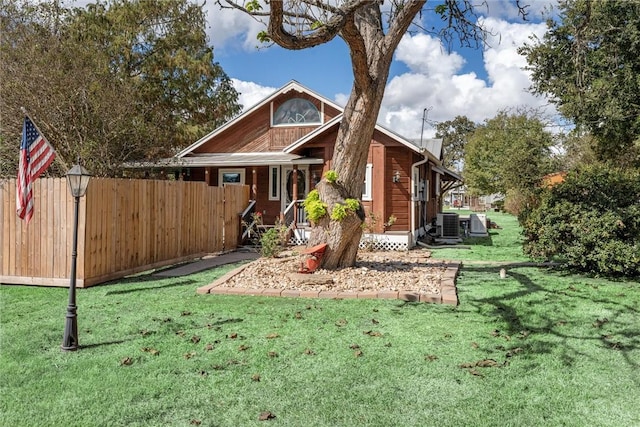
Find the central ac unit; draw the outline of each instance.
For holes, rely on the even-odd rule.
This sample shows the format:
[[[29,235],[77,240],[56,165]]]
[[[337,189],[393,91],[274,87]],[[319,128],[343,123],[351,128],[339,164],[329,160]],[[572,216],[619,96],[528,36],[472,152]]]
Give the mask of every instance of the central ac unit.
[[[459,232],[459,215],[455,213],[438,213],[436,223],[437,236],[444,238],[458,238],[460,233]]]
[[[472,213],[470,216],[470,236],[488,236],[487,227],[487,218],[486,214],[480,214]]]

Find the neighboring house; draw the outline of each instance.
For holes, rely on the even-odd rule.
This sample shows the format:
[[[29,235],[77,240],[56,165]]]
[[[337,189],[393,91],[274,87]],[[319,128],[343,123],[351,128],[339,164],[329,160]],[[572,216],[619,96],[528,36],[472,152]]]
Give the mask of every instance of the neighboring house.
[[[304,243],[309,231],[301,203],[330,167],[343,108],[296,82],[293,80],[239,116],[213,131],[162,164],[166,170],[179,170],[184,180],[204,181],[213,186],[241,184],[250,186],[251,210],[261,213],[265,224],[274,224],[278,218],[286,218],[287,225],[293,224],[297,243]],[[405,249],[414,245],[417,238],[426,232],[442,206],[441,193],[462,178],[442,166],[442,139],[426,139],[422,147],[380,126],[376,126],[369,150],[362,198],[370,230],[383,249]]]

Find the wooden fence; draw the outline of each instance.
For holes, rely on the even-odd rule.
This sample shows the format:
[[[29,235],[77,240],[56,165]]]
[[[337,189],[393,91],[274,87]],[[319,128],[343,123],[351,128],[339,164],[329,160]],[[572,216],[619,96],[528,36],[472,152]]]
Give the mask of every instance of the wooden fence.
[[[236,248],[239,240],[239,214],[249,203],[249,190],[247,186],[211,187],[202,182],[106,179],[91,179],[85,198],[80,199],[77,261],[77,287],[85,287],[139,272],[195,258],[207,254]],[[34,215],[28,226],[16,216],[16,179],[0,180],[0,219],[2,224],[0,254],[0,283],[69,286],[73,229],[74,201],[68,190],[66,179],[37,179],[34,185]]]

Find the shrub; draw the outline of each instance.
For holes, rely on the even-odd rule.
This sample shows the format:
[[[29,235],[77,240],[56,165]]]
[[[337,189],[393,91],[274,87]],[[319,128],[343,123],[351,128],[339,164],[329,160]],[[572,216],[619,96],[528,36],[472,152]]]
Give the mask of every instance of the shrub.
[[[333,170],[328,170],[325,174],[324,176],[327,181],[331,183],[335,183],[336,182],[338,178],[338,173]]]
[[[277,225],[273,228],[270,228],[262,234],[260,239],[261,247],[260,251],[263,257],[277,257],[280,253],[286,244],[287,227],[283,225]]]
[[[559,259],[566,262],[567,266],[580,271],[607,276],[640,276],[640,175],[636,172],[614,169],[601,165],[586,167],[568,174],[564,182],[543,191],[539,205],[523,216],[523,230],[525,234],[524,252],[535,258],[546,259]]]

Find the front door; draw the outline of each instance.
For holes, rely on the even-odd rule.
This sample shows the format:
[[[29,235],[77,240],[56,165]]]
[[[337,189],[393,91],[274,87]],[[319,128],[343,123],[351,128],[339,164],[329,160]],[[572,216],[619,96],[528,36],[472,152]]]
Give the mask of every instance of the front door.
[[[282,196],[282,209],[283,213],[285,210],[294,199],[299,200],[304,200],[308,192],[309,184],[308,171],[308,167],[300,167],[297,172],[298,177],[297,190],[298,195],[294,197],[293,190],[293,168],[284,166],[282,169],[282,175],[283,179],[281,180],[282,184],[281,192]]]

